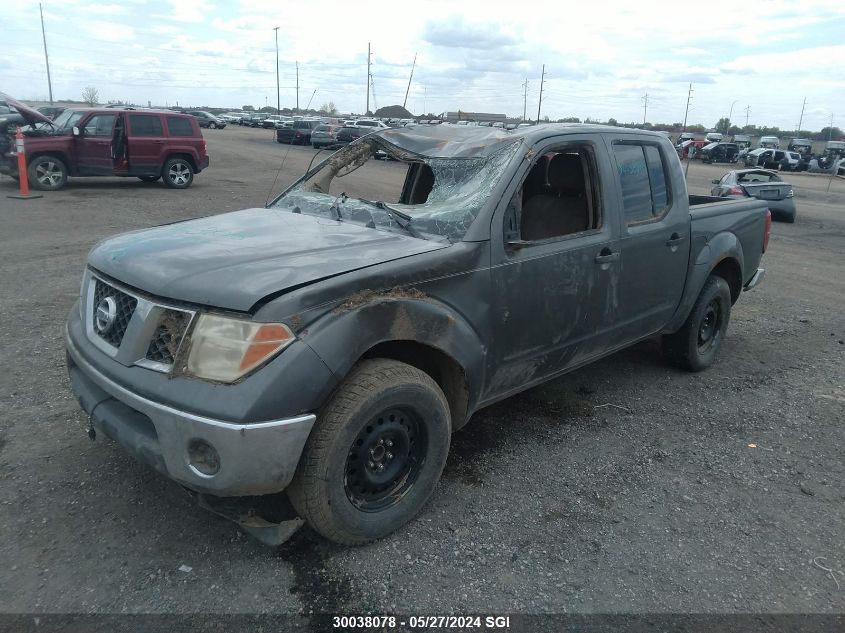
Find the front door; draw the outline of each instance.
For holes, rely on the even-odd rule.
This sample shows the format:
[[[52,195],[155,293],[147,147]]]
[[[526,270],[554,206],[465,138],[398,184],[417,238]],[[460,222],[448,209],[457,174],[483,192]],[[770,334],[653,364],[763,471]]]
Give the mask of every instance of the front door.
[[[622,138],[608,138],[616,170],[617,185],[613,188],[620,194],[619,206],[622,218],[619,267],[614,346],[621,347],[658,331],[668,322],[679,304],[685,284],[690,248],[689,215],[687,206],[681,202],[673,205],[673,192],[685,192],[682,176],[678,170],[670,170],[668,166],[673,157],[667,155],[665,146],[651,139],[633,140],[627,136]]]
[[[75,137],[77,168],[80,175],[112,175],[114,171],[113,148],[113,134],[117,113],[111,114],[93,114],[82,124],[80,136]]]
[[[617,227],[614,216],[608,212],[601,194],[610,175],[604,162],[597,161],[593,139],[569,136],[543,144],[511,185],[494,217],[491,244],[492,320],[492,342],[488,355],[488,383],[485,387],[485,399],[491,400],[523,389],[601,352],[608,327],[608,310],[612,304],[612,279],[618,266]]]

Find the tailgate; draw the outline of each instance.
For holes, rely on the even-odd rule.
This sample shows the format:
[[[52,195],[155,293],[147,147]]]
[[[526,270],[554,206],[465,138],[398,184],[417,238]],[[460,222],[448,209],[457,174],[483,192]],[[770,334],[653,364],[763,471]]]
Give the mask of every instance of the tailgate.
[[[769,182],[767,183],[741,183],[742,188],[752,197],[763,200],[782,200],[788,197],[789,193],[793,188],[789,183],[779,182]]]

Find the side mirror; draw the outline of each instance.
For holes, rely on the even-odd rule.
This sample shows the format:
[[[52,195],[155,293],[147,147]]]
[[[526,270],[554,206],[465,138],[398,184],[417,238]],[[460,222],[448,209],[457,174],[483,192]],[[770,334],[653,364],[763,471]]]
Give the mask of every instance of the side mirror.
[[[81,136],[81,132],[79,127],[75,126],[72,128],[72,132],[73,136],[77,137]]]
[[[719,184],[720,182],[720,180],[718,179],[714,179],[710,181],[712,182],[710,183],[715,184]]]

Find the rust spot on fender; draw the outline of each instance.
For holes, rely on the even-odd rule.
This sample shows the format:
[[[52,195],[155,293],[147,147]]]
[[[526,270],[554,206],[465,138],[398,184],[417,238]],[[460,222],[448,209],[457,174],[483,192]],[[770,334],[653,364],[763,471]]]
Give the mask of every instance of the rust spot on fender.
[[[390,289],[377,291],[369,289],[362,290],[352,295],[345,301],[334,308],[333,313],[338,314],[349,311],[370,303],[378,303],[386,300],[401,299],[427,299],[426,295],[418,289],[414,287],[395,287]]]

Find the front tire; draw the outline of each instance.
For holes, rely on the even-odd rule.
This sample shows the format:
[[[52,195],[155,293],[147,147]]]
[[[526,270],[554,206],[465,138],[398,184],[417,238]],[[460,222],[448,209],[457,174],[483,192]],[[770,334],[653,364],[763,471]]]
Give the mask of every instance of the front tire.
[[[713,364],[724,339],[730,319],[731,305],[731,293],[727,282],[721,277],[712,275],[708,278],[685,323],[677,332],[663,337],[662,346],[664,354],[670,362],[690,371],[696,372],[704,370]]]
[[[27,170],[28,180],[34,190],[52,191],[60,189],[65,186],[68,176],[67,168],[62,160],[53,156],[46,155],[37,157],[30,162]]]
[[[170,158],[165,164],[162,170],[162,177],[166,185],[171,188],[182,189],[189,187],[192,183],[194,175],[193,169],[189,162],[183,158]]]
[[[215,129],[217,128],[217,124],[214,122],[210,122],[208,126],[211,129]]]
[[[416,368],[393,359],[365,360],[355,368],[321,412],[308,440],[288,493],[293,506],[312,528],[328,539],[343,544],[360,544],[384,537],[409,522],[424,506],[440,477],[448,455],[451,427],[448,404],[442,391],[430,376]]]

